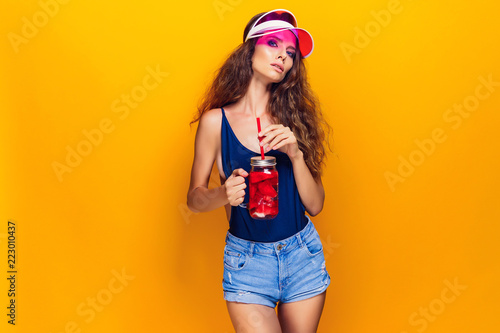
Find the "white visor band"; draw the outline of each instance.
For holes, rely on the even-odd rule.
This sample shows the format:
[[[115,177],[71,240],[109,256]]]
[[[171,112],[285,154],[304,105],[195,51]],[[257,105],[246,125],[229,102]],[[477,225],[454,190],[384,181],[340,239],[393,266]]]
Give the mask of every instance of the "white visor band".
[[[265,35],[275,32],[277,30],[281,31],[286,30],[291,30],[297,36],[293,30],[295,27],[291,24],[287,22],[279,20],[273,20],[271,21],[267,21],[262,23],[255,26],[249,31],[245,40],[246,41],[251,38],[259,37]],[[259,34],[259,32],[269,31],[267,33],[263,33]]]

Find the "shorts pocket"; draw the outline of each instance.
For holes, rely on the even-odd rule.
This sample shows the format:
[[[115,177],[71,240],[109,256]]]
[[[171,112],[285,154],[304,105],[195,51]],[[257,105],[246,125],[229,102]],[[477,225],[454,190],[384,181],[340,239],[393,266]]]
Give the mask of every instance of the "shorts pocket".
[[[309,256],[315,256],[321,253],[322,253],[323,247],[318,233],[316,231],[310,235],[305,241],[305,246],[303,247],[307,250],[306,251]]]
[[[240,270],[244,268],[248,263],[250,259],[248,255],[244,252],[226,245],[224,249],[224,264],[225,268],[232,270]]]

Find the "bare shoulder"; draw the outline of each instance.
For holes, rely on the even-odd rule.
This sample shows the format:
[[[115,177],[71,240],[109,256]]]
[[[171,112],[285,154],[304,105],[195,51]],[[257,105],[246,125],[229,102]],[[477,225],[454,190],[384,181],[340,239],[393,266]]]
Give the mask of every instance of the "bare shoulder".
[[[217,128],[220,129],[222,118],[222,112],[220,108],[215,108],[217,109],[212,109],[204,112],[200,119],[200,126],[206,127],[208,129],[216,130]]]
[[[197,132],[197,141],[205,141],[205,143],[212,142],[216,142],[220,141],[220,133],[221,129],[222,113],[221,109],[211,109],[203,113],[199,121]]]

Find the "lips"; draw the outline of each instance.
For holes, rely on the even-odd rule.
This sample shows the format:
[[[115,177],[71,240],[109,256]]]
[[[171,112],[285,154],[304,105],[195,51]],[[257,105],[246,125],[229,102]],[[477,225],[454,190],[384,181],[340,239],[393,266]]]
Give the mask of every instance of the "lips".
[[[284,69],[283,65],[277,64],[278,63],[274,63],[270,65],[276,68],[276,70],[278,70],[281,74],[284,70]]]

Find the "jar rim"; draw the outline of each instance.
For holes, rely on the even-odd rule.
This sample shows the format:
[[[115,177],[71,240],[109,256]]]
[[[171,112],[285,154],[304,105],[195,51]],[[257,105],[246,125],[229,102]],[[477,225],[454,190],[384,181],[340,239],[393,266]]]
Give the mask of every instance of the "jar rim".
[[[262,159],[261,156],[254,156],[256,157],[251,157],[251,161],[250,162],[251,166],[271,166],[276,165],[276,157],[272,156],[265,156],[265,159]]]

